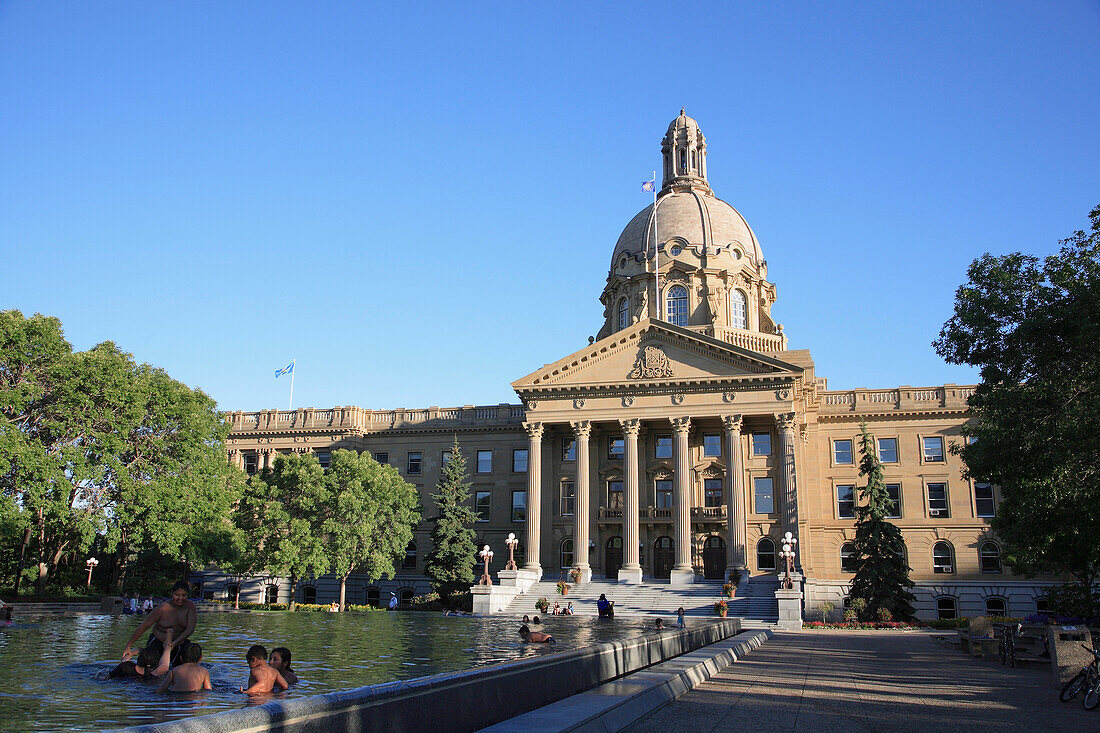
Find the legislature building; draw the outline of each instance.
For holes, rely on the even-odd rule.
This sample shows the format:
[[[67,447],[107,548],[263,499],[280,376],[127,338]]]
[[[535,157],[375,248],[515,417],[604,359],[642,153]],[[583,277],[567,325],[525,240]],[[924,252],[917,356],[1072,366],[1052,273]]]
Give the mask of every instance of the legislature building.
[[[706,141],[697,123],[681,111],[662,138],[663,181],[655,201],[630,220],[615,244],[603,293],[604,320],[596,338],[512,383],[520,404],[381,410],[344,407],[230,413],[229,458],[249,473],[264,469],[279,453],[314,452],[324,465],[335,448],[369,451],[378,461],[391,464],[418,489],[428,518],[441,467],[456,435],[469,462],[478,544],[490,543],[500,561],[509,532],[521,539],[516,558],[522,567],[554,580],[575,567],[586,577],[617,579],[619,583],[689,586],[739,573],[754,579],[777,576],[780,539],[788,530],[796,536],[807,614],[827,600],[842,605],[851,580],[861,420],[873,435],[893,500],[892,520],[904,535],[919,616],[1031,614],[1046,583],[1012,576],[989,524],[999,504],[997,488],[963,479],[963,463],[948,449],[968,417],[967,399],[974,386],[896,387],[829,391],[807,349],[795,349],[770,313],[778,297],[760,244],[744,217],[709,188]],[[353,575],[348,584],[349,603],[376,603],[394,592],[405,598],[428,590],[422,562],[430,543],[428,522],[420,524],[396,577],[372,583]],[[288,600],[287,582],[276,578],[231,579],[204,573],[204,596]],[[299,601],[327,601],[336,597],[337,581],[323,577],[301,586]]]

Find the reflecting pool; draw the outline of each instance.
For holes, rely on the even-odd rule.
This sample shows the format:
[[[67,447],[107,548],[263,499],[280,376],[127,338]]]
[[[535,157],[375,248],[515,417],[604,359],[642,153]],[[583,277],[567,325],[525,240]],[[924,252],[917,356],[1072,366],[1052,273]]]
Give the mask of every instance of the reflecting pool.
[[[653,623],[636,617],[602,621],[592,617],[546,617],[539,629],[554,635],[557,645],[523,644],[517,633],[519,623],[512,617],[451,617],[423,612],[349,614],[268,612],[202,612],[192,638],[203,647],[203,664],[209,668],[214,691],[188,696],[156,695],[156,682],[106,680],[106,675],[118,662],[127,640],[143,619],[135,616],[83,615],[24,619],[14,627],[0,630],[0,730],[89,730],[152,723],[247,706],[250,700],[236,691],[249,677],[243,654],[251,644],[289,647],[300,683],[276,697],[300,697],[395,680],[405,680],[571,649],[639,633]]]

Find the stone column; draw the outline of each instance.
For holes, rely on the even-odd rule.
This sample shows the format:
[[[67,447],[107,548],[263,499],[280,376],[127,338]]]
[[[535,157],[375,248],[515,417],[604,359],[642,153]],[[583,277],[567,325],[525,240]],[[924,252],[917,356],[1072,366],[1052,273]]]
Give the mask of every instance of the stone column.
[[[791,531],[801,542],[798,529],[798,514],[795,467],[795,426],[796,414],[792,413],[779,413],[775,414],[780,436],[780,456],[781,460],[780,481],[780,490],[783,496],[783,532]],[[796,544],[796,557],[795,566],[801,567],[800,562],[801,552]]]
[[[746,555],[747,536],[745,496],[743,482],[742,450],[741,439],[742,415],[724,415],[722,419],[725,430],[727,465],[727,579],[733,573],[741,574],[747,570]]]
[[[675,586],[694,584],[695,575],[692,563],[691,511],[692,499],[691,463],[689,459],[688,439],[691,421],[689,417],[669,418],[673,428],[674,480],[674,532],[675,562],[670,575],[670,585]]]
[[[592,575],[589,559],[589,511],[591,490],[589,468],[590,459],[589,450],[589,441],[592,429],[590,421],[578,421],[571,423],[575,438],[575,460],[576,466],[575,489],[575,504],[574,553],[575,567],[581,572],[580,582],[590,582]]]
[[[624,440],[624,499],[623,524],[624,562],[618,574],[618,582],[623,583],[641,584],[642,579],[642,571],[639,560],[639,465],[638,438],[640,430],[640,421],[636,419],[619,420],[622,429]]]
[[[523,569],[537,575],[541,580],[542,572],[540,560],[541,498],[541,487],[542,483],[541,466],[542,439],[544,427],[540,422],[522,423],[529,437],[526,505],[526,562]]]

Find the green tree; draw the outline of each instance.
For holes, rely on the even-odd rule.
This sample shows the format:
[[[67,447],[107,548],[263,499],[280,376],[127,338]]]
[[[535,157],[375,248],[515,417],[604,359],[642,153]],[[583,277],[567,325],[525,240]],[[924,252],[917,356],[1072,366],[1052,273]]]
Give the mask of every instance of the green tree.
[[[237,510],[236,521],[245,538],[244,565],[251,571],[290,576],[291,609],[295,608],[299,581],[304,577],[324,575],[330,568],[330,556],[323,536],[325,512],[330,500],[323,470],[313,453],[281,455],[277,457],[271,470],[250,477]]]
[[[465,461],[456,436],[446,464],[437,487],[438,493],[432,496],[435,502],[435,514],[430,520],[432,524],[431,537],[432,548],[426,557],[425,570],[434,590],[442,596],[467,590],[474,582],[473,566],[476,548],[474,541],[475,533],[471,527],[476,521],[476,517],[469,505],[470,495]]]
[[[913,594],[907,590],[913,587],[905,555],[905,544],[900,530],[885,518],[890,514],[891,499],[883,479],[882,465],[877,456],[872,436],[868,433],[866,424],[861,424],[861,450],[860,475],[866,477],[867,484],[860,489],[860,505],[857,510],[856,532],[854,541],[856,570],[850,590],[851,597],[866,599],[865,615],[870,620],[880,608],[888,609],[896,618],[907,619],[913,616]]]
[[[346,580],[351,573],[358,569],[366,574],[371,584],[384,575],[395,576],[395,561],[402,556],[413,537],[413,530],[421,515],[416,487],[403,480],[395,467],[381,465],[368,454],[349,450],[337,450],[332,453],[330,466],[325,474],[329,504],[323,524],[332,571],[340,578],[340,610],[346,609]]]
[[[933,346],[948,362],[978,366],[982,379],[969,403],[972,418],[962,431],[967,443],[951,447],[965,461],[967,478],[999,486],[1001,499],[992,526],[1004,544],[1007,563],[1020,574],[1048,571],[1072,575],[1084,588],[1093,584],[1100,568],[1100,291],[1100,205],[1091,211],[1091,232],[1079,231],[1061,243],[1061,251],[1042,260],[1019,252],[997,257],[985,253],[968,267],[968,282],[957,289],[954,311]]]

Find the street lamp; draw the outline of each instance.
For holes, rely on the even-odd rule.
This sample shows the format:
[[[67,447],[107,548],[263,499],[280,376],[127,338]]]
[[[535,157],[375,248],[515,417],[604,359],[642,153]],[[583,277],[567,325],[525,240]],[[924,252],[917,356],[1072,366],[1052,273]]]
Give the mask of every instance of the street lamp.
[[[509,549],[509,560],[506,566],[506,570],[517,570],[517,567],[514,561],[514,549],[518,546],[519,542],[514,533],[509,533],[508,537],[506,538],[505,543]]]
[[[88,571],[87,584],[86,582],[87,587],[90,587],[91,580],[92,574],[93,569],[100,563],[96,558],[92,557],[86,561],[86,566]]]
[[[490,549],[489,545],[486,544],[478,554],[484,561],[485,565],[483,574],[479,581],[479,585],[490,585],[492,584],[488,569],[488,565],[494,554]]]
[[[793,564],[796,554],[794,548],[798,541],[789,530],[784,535],[782,539],[782,549],[778,556],[785,559],[786,563],[786,577],[784,581],[784,587],[788,589],[792,588],[792,581],[791,574],[793,570]]]

